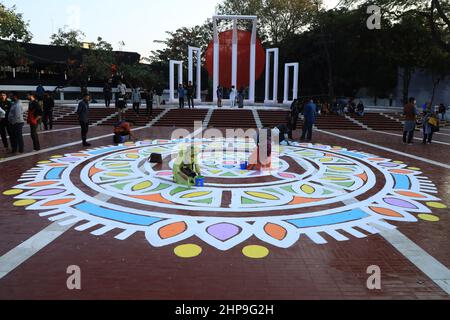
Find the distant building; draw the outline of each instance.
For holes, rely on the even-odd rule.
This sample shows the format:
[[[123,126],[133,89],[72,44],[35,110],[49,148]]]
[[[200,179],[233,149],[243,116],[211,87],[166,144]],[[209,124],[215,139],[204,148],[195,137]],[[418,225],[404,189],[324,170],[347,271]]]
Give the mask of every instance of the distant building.
[[[13,68],[15,66],[0,67],[0,85],[36,85],[39,83],[45,86],[64,86],[68,84],[67,69],[69,64],[81,63],[83,54],[91,47],[92,43],[83,43],[83,48],[72,48],[59,46],[45,45],[26,43],[21,44],[26,51],[26,55],[30,63],[26,66],[20,66]],[[116,61],[116,65],[123,64],[134,64],[140,62],[141,57],[138,53],[132,52],[114,51]],[[94,86],[102,86],[104,79],[91,79],[89,85]]]

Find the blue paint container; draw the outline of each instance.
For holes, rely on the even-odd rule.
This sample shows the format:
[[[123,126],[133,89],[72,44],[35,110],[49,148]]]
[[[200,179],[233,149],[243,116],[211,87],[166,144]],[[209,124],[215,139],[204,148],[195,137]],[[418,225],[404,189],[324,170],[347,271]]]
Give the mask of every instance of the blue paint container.
[[[204,187],[205,178],[200,176],[199,176],[195,178],[195,183],[196,187]]]
[[[248,166],[248,162],[242,162],[240,166],[241,170],[247,170]]]

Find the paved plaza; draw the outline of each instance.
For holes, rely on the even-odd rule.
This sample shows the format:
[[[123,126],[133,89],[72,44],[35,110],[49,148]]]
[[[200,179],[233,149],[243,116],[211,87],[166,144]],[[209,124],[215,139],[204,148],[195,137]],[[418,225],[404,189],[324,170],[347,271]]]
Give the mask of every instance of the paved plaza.
[[[235,139],[200,136],[189,122],[200,121],[204,127],[225,133],[226,128],[252,128],[277,125],[269,122],[284,118],[283,109],[249,107],[244,110],[219,110],[205,107],[191,112],[175,109],[156,110],[153,117],[141,119],[134,131],[139,141],[113,145],[111,127],[106,124],[114,120],[115,113],[99,107],[98,118],[90,129],[89,137],[92,147],[83,149],[79,140],[80,133],[70,108],[66,109],[52,132],[40,132],[42,151],[13,156],[0,153],[0,199],[2,215],[0,226],[0,299],[229,299],[244,300],[289,299],[448,299],[450,291],[450,215],[450,129],[442,128],[432,145],[404,145],[401,141],[401,124],[394,113],[375,112],[364,119],[336,118],[324,116],[319,120],[311,143],[299,142],[300,130],[295,131],[293,145],[280,147],[272,156],[273,169],[269,171],[249,171],[239,168],[255,147],[253,140],[242,137]],[[199,162],[206,180],[204,187],[186,188],[173,183],[171,157],[185,143],[193,143],[201,150]],[[68,269],[72,265],[81,269],[82,290],[68,290]],[[374,267],[381,272],[381,289],[368,288],[368,280]],[[163,154],[163,164],[150,164],[147,160],[152,153]],[[172,137],[174,128],[185,128],[186,134],[182,139]],[[393,127],[378,129],[376,119],[380,117]],[[25,150],[31,150],[31,139],[25,135]]]

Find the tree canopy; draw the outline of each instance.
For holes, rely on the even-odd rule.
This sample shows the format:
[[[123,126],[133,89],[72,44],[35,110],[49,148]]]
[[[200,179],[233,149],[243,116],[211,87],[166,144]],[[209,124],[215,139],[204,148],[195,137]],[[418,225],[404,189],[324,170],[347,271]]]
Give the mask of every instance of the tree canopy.
[[[26,65],[29,61],[26,56],[25,52],[18,42],[30,42],[33,36],[29,30],[29,23],[24,20],[22,14],[16,12],[16,6],[9,8],[0,3],[0,43],[1,41],[0,50],[0,66],[10,66],[14,67],[22,65]]]
[[[82,45],[85,34],[80,30],[68,30],[65,28],[59,28],[58,31],[50,36],[51,44],[57,46],[64,46],[74,48],[80,48]]]

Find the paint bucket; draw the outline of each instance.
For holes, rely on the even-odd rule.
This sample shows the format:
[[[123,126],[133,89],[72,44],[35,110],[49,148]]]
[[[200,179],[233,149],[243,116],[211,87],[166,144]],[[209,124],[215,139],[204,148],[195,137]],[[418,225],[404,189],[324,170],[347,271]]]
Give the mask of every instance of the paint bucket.
[[[199,176],[195,178],[195,183],[196,187],[204,187],[205,178],[201,176]]]
[[[241,170],[247,170],[248,166],[248,162],[242,162],[240,166]]]

